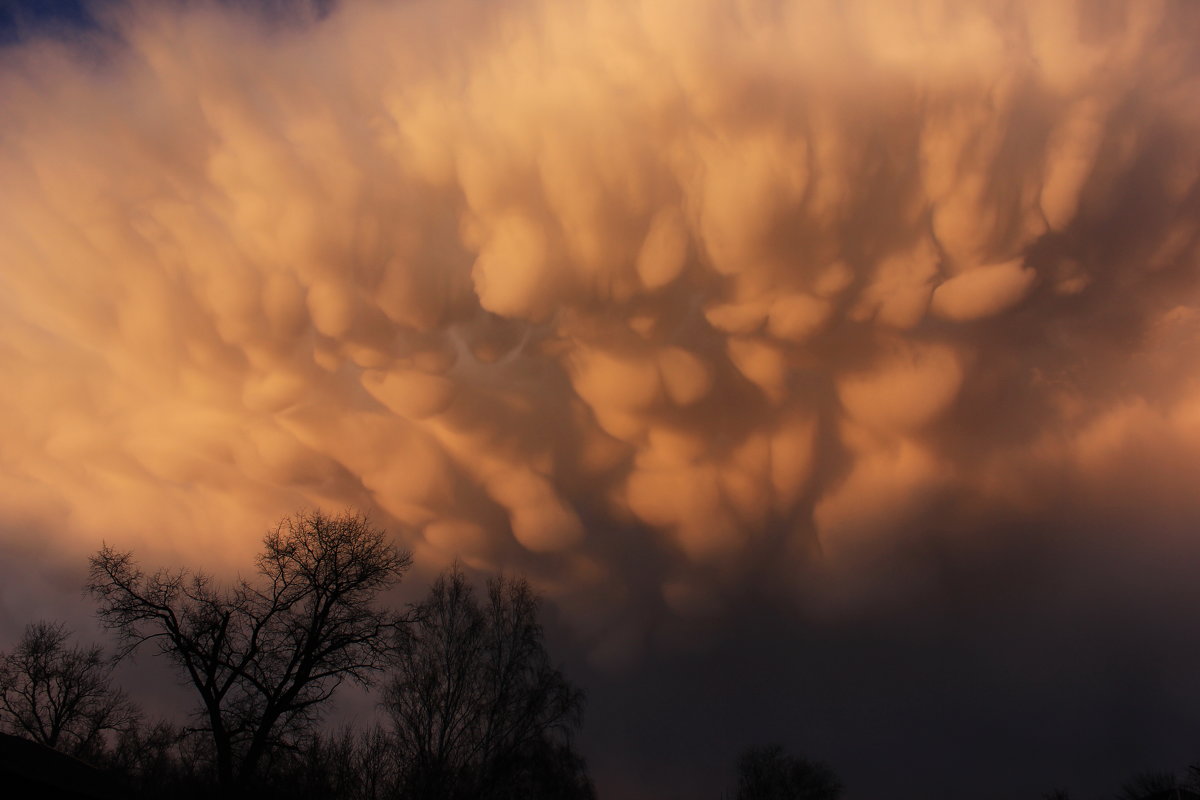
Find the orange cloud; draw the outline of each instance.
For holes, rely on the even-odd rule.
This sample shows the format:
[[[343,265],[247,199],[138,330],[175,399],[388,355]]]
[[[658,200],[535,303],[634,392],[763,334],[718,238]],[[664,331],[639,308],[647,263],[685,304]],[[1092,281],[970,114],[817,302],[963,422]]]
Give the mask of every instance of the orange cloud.
[[[75,42],[25,41],[0,53],[0,378],[0,517],[41,520],[74,558],[105,537],[192,560],[243,562],[267,521],[302,504],[366,506],[429,558],[521,567],[567,598],[623,579],[607,530],[628,529],[663,562],[662,599],[669,609],[706,609],[704,570],[750,560],[765,529],[818,538],[826,552],[851,552],[839,542],[888,540],[940,496],[1051,505],[1059,488],[1092,477],[1144,429],[1179,470],[1198,467],[1192,338],[1146,334],[1170,324],[1195,332],[1200,130],[1193,58],[1197,14],[1174,4],[1136,3],[1100,25],[1088,3],[876,3],[662,2],[360,2],[341,3],[325,18],[272,26],[225,7],[118,6],[107,21],[112,33]],[[1023,485],[1021,474],[1055,462],[1067,476],[1061,485]]]

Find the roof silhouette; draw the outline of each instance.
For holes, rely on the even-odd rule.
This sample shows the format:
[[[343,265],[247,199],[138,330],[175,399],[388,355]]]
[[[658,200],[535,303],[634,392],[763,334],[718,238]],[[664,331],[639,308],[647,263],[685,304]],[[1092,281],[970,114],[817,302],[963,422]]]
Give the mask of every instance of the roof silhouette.
[[[118,800],[127,796],[115,779],[106,773],[80,760],[33,741],[0,732],[0,795],[8,797],[35,797],[46,800]]]

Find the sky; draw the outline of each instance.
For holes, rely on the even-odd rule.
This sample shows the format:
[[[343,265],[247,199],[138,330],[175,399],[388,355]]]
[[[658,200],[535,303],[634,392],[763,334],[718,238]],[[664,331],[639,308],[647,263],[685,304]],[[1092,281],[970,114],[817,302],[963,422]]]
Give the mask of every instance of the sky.
[[[582,745],[604,799],[719,797],[740,748],[770,741],[833,765],[854,799],[1036,796],[1057,786],[1096,796],[1142,768],[1178,770],[1200,759],[1200,492],[1200,6],[1190,2],[1047,0],[344,0],[332,3],[140,2],[0,3],[0,475],[0,643],[37,617],[88,618],[79,590],[88,556],[105,540],[152,564],[195,565],[226,576],[246,568],[271,522],[300,507],[362,508],[415,554],[412,590],[456,557],[477,572],[522,572],[545,594],[555,653],[591,697]]]

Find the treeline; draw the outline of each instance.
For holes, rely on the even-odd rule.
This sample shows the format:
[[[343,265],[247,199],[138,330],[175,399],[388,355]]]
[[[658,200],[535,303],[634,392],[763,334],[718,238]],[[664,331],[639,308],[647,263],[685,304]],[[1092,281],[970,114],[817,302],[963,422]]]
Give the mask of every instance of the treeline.
[[[479,592],[456,565],[439,575],[424,599],[401,612],[380,606],[379,595],[402,579],[413,561],[362,514],[309,512],[285,518],[265,536],[253,578],[222,584],[205,572],[180,568],[146,571],[131,554],[105,545],[90,560],[86,592],[96,601],[99,620],[117,638],[115,654],[77,644],[63,623],[32,622],[12,650],[0,653],[0,729],[94,766],[43,759],[7,775],[5,758],[38,759],[38,752],[0,753],[0,790],[6,779],[42,796],[171,798],[177,800],[219,797],[302,800],[594,800],[594,786],[574,740],[583,722],[584,696],[549,659],[539,618],[540,600],[525,579],[495,575]],[[740,800],[838,800],[843,786],[830,768],[769,746],[747,749],[737,761],[734,795]],[[185,720],[149,720],[112,677],[118,662],[140,650],[165,658],[192,693],[193,710]],[[383,722],[368,729],[322,727],[322,712],[346,682],[378,688]],[[75,777],[66,793],[51,773],[61,769]]]
[[[99,620],[116,636],[117,650],[110,658],[97,646],[79,646],[63,623],[32,622],[12,650],[0,653],[0,729],[93,764],[104,780],[72,797],[208,798],[237,797],[339,800],[593,800],[595,794],[585,761],[573,745],[583,720],[584,694],[550,661],[539,620],[540,600],[523,578],[495,576],[478,592],[456,565],[437,577],[424,599],[401,612],[379,605],[380,593],[401,580],[412,564],[410,553],[398,549],[362,514],[311,511],[285,518],[264,537],[253,577],[224,585],[200,570],[143,569],[131,553],[105,546],[91,558],[86,591],[96,601]],[[737,760],[734,789],[724,795],[741,800],[836,800],[844,794],[841,782],[829,767],[769,746],[747,749]],[[195,706],[186,721],[148,720],[112,677],[119,660],[145,649],[166,659],[192,694]],[[381,687],[382,725],[329,730],[320,724],[328,703],[345,683]],[[1121,800],[1200,799],[1200,767],[1185,779],[1166,774],[1142,774],[1119,789]],[[1045,797],[1068,800],[1061,789]]]
[[[1200,763],[1189,766],[1184,776],[1168,772],[1142,772],[1125,781],[1111,797],[1115,800],[1200,800]],[[1043,800],[1072,800],[1074,795],[1063,789],[1057,789],[1043,794]]]
[[[106,546],[91,558],[87,591],[96,601],[99,620],[117,636],[118,650],[108,659],[98,646],[76,645],[63,624],[40,622],[29,625],[15,648],[0,654],[0,722],[5,730],[84,760],[106,772],[127,796],[187,798],[214,797],[511,799],[520,798],[590,799],[595,795],[585,762],[573,742],[583,722],[584,696],[549,659],[539,618],[539,599],[525,579],[497,576],[479,593],[456,566],[439,576],[423,601],[401,612],[379,606],[379,593],[403,578],[412,560],[361,514],[330,516],[314,510],[287,518],[265,537],[254,577],[225,586],[203,572],[184,569],[145,571],[131,554]],[[118,660],[142,649],[169,660],[196,703],[187,722],[148,721],[111,676]],[[320,721],[328,703],[347,681],[366,687],[380,684],[385,723],[370,729],[323,730]]]

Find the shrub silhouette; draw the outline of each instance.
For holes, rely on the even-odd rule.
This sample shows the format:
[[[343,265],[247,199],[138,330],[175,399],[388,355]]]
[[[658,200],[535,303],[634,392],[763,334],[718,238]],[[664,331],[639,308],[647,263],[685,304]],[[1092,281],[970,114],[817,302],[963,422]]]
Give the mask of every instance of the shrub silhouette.
[[[748,748],[738,757],[736,800],[837,800],[842,794],[843,786],[831,768],[823,763],[810,761],[804,758],[787,754],[779,744]]]

